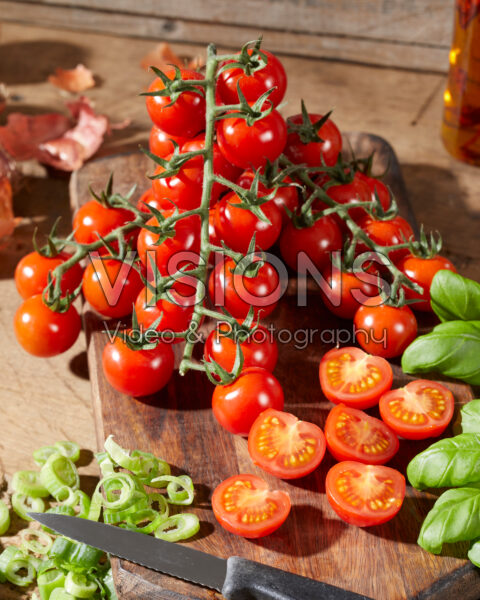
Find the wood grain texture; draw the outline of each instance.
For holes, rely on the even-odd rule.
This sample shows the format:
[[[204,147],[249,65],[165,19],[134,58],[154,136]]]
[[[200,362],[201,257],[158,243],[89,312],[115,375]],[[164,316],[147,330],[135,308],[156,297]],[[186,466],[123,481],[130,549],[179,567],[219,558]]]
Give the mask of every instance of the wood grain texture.
[[[105,339],[100,321],[87,310],[85,320],[89,343],[88,350],[99,446],[110,432],[125,447],[149,449],[172,463],[176,471],[189,473],[196,484],[197,494],[194,509],[202,523],[201,533],[191,542],[194,547],[222,557],[238,555],[314,578],[382,600],[399,600],[405,598],[443,599],[461,595],[464,600],[473,600],[480,596],[480,577],[476,569],[460,557],[465,548],[446,547],[444,556],[432,556],[415,545],[420,525],[436,497],[407,488],[407,496],[399,515],[389,523],[368,530],[351,527],[339,520],[329,506],[324,493],[325,474],[334,461],[327,456],[317,471],[306,478],[288,483],[269,476],[253,465],[248,454],[245,440],[231,435],[218,426],[210,411],[212,386],[201,373],[191,372],[184,377],[174,376],[166,388],[153,397],[137,400],[116,393],[108,386],[99,367]],[[276,328],[318,330],[307,350],[296,349],[293,344],[281,345],[279,360],[275,373],[285,390],[286,407],[300,418],[323,426],[331,404],[322,396],[317,375],[319,359],[332,344],[321,340],[320,331],[349,327],[323,309],[317,293],[311,288],[308,308],[296,308],[295,283],[292,279],[285,296],[271,318]],[[209,503],[210,493],[223,478],[239,472],[252,472],[265,477],[271,485],[289,491],[294,506],[289,519],[277,532],[264,539],[250,541],[228,534],[216,524]],[[124,561],[113,560],[117,585],[121,600],[211,600],[222,596],[208,590],[170,578]],[[134,181],[144,186],[145,158],[136,154],[93,161],[75,174],[71,183],[72,205],[78,206],[88,199],[87,185],[101,186],[112,169],[116,171],[119,192],[126,191]],[[400,169],[390,146],[377,137],[353,133],[349,138],[357,155],[365,155],[375,148],[379,170],[390,160],[391,167],[388,180],[404,215],[409,210]],[[422,442],[404,442],[392,465],[405,473],[407,463],[417,453],[429,445],[429,440]],[[456,409],[473,397],[470,388],[462,384],[448,381],[447,385],[456,396]],[[395,387],[414,378],[403,375],[398,365],[394,363]]]
[[[448,67],[448,52],[453,24],[453,7],[448,0],[414,0],[407,2],[387,2],[383,0],[371,0],[359,2],[328,0],[313,0],[301,2],[294,0],[248,0],[240,3],[222,0],[182,0],[174,3],[155,0],[140,3],[133,0],[74,0],[0,0],[0,14],[4,20],[56,27],[77,29],[167,40],[206,43],[211,41],[230,48],[240,47],[248,40],[255,39],[262,33],[268,48],[273,51],[303,56],[327,58],[429,71],[446,71]]]

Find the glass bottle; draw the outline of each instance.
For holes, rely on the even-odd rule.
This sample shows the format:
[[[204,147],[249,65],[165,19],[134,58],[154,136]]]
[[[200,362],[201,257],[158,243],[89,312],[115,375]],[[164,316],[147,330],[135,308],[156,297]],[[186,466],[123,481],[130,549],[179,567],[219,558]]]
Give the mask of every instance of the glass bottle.
[[[447,150],[455,157],[463,161],[480,165],[480,0],[455,0],[455,16],[453,42],[449,55],[449,61],[450,65],[446,90],[444,94],[444,110],[442,128],[442,139]]]

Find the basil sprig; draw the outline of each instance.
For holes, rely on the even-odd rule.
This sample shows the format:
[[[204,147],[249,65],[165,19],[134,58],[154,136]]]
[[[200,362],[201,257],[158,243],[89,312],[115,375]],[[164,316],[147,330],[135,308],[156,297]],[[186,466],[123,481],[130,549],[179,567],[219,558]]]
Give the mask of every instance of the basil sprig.
[[[441,321],[453,321],[457,320],[468,321],[473,321],[480,320],[480,284],[451,271],[447,270],[441,270],[434,276],[430,290],[432,308]]]

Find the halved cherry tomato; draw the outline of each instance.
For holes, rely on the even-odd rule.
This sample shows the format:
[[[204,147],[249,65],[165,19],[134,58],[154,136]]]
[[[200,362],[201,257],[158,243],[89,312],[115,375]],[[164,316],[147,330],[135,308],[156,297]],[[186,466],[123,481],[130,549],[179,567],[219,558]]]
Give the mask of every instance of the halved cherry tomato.
[[[325,424],[325,434],[327,446],[330,452],[337,461],[353,460],[368,464],[385,464],[397,453],[399,446],[397,435],[381,420],[370,416],[365,412],[340,404],[330,411]]]
[[[266,482],[260,477],[250,474],[240,474],[227,479],[217,486],[212,496],[212,506],[214,514],[221,526],[231,533],[248,538],[259,538],[270,534],[280,527],[286,519],[290,511],[291,505],[290,498],[287,492],[278,490],[269,490]]]
[[[370,269],[355,272],[342,270],[335,270],[327,269],[323,275],[332,291],[328,290],[326,294],[321,288],[320,292],[325,305],[329,311],[338,316],[345,319],[352,319],[366,297],[378,296],[379,289],[376,284],[377,275]]]
[[[312,167],[317,167],[322,165],[324,161],[327,166],[333,166],[337,161],[338,156],[342,148],[342,139],[340,131],[332,120],[329,119],[317,130],[318,136],[324,141],[318,142],[303,143],[297,132],[292,132],[288,134],[287,143],[285,150],[285,155],[295,164],[305,164]],[[304,122],[301,113],[287,118],[287,124],[300,125]],[[309,113],[310,123],[315,123],[321,119],[322,115]]]
[[[399,511],[404,500],[406,484],[404,476],[396,470],[389,467],[377,465],[367,465],[354,461],[346,461],[335,464],[329,471],[326,478],[326,495],[331,506],[338,516],[347,523],[361,527],[367,527],[384,523],[393,518]]]
[[[345,347],[343,348],[335,348],[329,351],[322,357],[319,368],[320,385],[324,394],[330,401],[361,409],[368,408],[377,404],[381,396],[392,387],[393,373],[389,363],[382,358],[370,355],[355,347]]]
[[[268,408],[274,408],[278,410],[283,410],[284,402],[284,396],[282,388],[277,379],[266,369],[257,367],[250,367],[242,371],[237,379],[227,385],[219,385],[215,387],[212,399],[212,408],[214,416],[223,427],[232,433],[244,436],[248,436],[251,427],[260,413]]]
[[[452,393],[444,386],[437,382],[426,380],[416,380],[408,383],[405,387],[390,391],[384,394],[380,400],[379,408],[382,419],[399,435],[404,438],[417,440],[432,437],[438,437],[446,428],[452,418],[454,409],[454,398]]]
[[[181,136],[176,136],[168,134],[159,128],[153,125],[150,132],[149,141],[149,148],[152,153],[162,158],[166,158],[166,156],[174,152],[175,147],[173,143],[174,141],[180,148],[189,138]]]
[[[324,456],[326,447],[325,437],[321,429],[315,424],[300,420],[292,414],[272,409],[267,409],[258,416],[251,428],[248,439],[248,448],[250,456],[254,463],[266,471],[282,479],[296,479],[304,476],[315,470],[321,462]]]

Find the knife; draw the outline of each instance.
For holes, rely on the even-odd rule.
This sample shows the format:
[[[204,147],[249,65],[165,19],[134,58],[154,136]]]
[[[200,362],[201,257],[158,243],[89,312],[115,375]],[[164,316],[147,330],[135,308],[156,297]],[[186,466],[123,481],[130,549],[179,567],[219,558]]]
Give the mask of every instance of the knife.
[[[154,537],[98,522],[59,514],[47,513],[29,513],[30,517],[62,535],[97,548],[113,555],[165,574],[178,578],[221,592],[225,600],[372,600],[367,597],[324,583],[242,558],[234,556],[227,559],[222,559],[184,545],[161,540]]]

